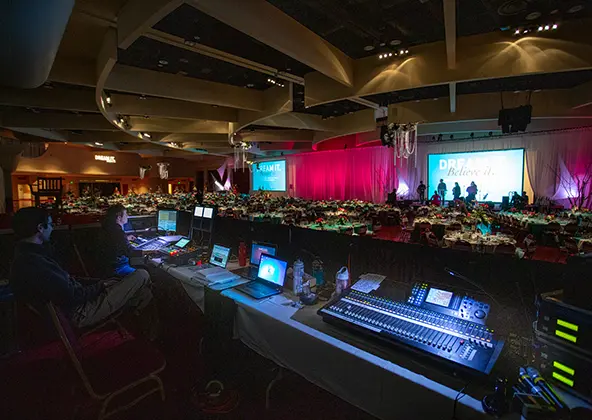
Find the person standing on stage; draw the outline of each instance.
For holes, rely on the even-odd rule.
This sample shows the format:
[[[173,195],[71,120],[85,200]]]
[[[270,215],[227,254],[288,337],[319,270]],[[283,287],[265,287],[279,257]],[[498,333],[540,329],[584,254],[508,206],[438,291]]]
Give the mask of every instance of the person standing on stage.
[[[441,201],[444,205],[445,201],[445,196],[447,191],[447,187],[443,179],[440,179],[440,181],[437,187],[438,194],[439,194],[441,198]]]
[[[460,199],[461,191],[461,189],[458,183],[459,182],[455,182],[455,186],[454,186],[452,191],[453,195],[453,198],[455,201]]]
[[[470,202],[475,201],[476,199],[476,195],[478,191],[476,184],[475,184],[473,180],[470,185],[467,189],[467,201]]]
[[[419,196],[419,200],[422,205],[425,202],[425,198],[426,186],[423,182],[424,181],[420,181],[420,183],[418,187],[417,188],[417,192]]]

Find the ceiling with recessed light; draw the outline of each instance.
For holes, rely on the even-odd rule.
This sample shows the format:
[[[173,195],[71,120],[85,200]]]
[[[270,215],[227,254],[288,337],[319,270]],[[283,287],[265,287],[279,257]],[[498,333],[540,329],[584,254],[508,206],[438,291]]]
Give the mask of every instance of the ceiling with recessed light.
[[[592,20],[592,0],[248,0],[110,0],[102,2],[76,0],[46,82],[32,90],[0,85],[0,126],[27,140],[64,141],[104,149],[199,159],[210,154],[212,165],[234,152],[230,137],[254,144],[250,151],[255,157],[312,150],[315,143],[353,133],[376,131],[374,112],[380,107],[387,107],[390,122],[418,122],[432,128],[455,122],[458,132],[467,121],[492,125],[502,104],[532,103],[535,119],[570,121],[580,127],[592,118],[592,42],[588,29]]]

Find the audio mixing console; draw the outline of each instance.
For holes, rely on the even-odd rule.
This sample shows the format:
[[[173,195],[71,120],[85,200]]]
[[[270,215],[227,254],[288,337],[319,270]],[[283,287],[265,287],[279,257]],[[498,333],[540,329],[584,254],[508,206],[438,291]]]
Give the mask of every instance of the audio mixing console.
[[[392,343],[402,344],[440,359],[444,359],[474,371],[489,374],[503,347],[503,341],[495,339],[494,332],[484,324],[489,306],[465,296],[461,297],[445,290],[432,288],[423,283],[414,286],[408,299],[400,302],[355,290],[350,288],[336,300],[330,302],[318,311],[325,321],[354,328],[386,340]]]

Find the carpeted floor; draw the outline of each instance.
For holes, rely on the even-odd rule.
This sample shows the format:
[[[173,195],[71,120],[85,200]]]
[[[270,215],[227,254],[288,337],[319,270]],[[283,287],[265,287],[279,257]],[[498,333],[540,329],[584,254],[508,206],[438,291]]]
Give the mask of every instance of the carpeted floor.
[[[239,367],[226,382],[229,387],[238,391],[240,396],[238,408],[228,414],[215,416],[202,414],[194,404],[193,397],[196,390],[200,390],[208,380],[208,360],[200,357],[200,341],[203,330],[203,316],[176,281],[156,281],[154,290],[163,327],[160,338],[155,344],[166,357],[167,367],[161,375],[165,386],[166,399],[163,403],[156,393],[133,407],[110,418],[114,420],[151,419],[184,420],[225,418],[230,419],[338,419],[373,419],[369,415],[310,383],[294,373],[286,372],[283,379],[274,386],[271,393],[271,408],[265,409],[265,391],[268,384],[276,376],[277,366],[237,342],[237,358],[234,362]],[[9,358],[0,362],[0,420],[22,419],[77,420],[98,418],[97,404],[90,404],[80,386],[80,382],[68,365],[45,365],[41,370],[30,366],[24,370],[15,367]],[[104,372],[107,376],[117,372]]]

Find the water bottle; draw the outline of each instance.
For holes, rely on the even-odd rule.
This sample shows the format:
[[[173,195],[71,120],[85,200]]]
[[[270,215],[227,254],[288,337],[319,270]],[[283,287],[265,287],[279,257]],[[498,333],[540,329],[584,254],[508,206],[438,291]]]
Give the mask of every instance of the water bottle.
[[[335,296],[337,296],[344,292],[343,291],[349,287],[349,273],[347,267],[343,266],[338,272],[337,271],[335,285],[336,283]]]
[[[316,286],[318,287],[323,286],[325,282],[324,275],[323,264],[321,260],[317,258],[313,261],[312,266],[312,274],[313,276],[316,280]]]
[[[239,265],[242,267],[246,266],[246,265],[247,257],[246,259],[247,254],[246,247],[245,243],[241,241],[239,245],[238,254]]]
[[[302,294],[302,287],[304,272],[304,264],[299,258],[294,262],[293,269],[293,292],[296,296]]]

